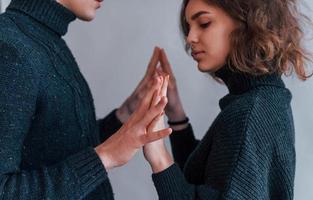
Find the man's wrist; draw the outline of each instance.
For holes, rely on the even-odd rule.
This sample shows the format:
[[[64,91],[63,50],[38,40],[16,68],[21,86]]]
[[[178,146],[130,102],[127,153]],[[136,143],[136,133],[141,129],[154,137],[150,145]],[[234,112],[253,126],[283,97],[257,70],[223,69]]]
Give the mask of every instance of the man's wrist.
[[[108,171],[113,168],[114,164],[113,165],[112,158],[111,160],[109,154],[107,154],[102,146],[103,145],[100,145],[95,148],[95,151],[99,157],[103,165],[106,170],[107,171]]]

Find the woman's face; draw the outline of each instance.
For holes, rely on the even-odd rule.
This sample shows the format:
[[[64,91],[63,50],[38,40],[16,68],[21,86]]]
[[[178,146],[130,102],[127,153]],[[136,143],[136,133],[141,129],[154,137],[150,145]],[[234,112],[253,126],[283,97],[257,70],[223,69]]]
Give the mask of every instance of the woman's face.
[[[230,35],[236,28],[236,23],[226,12],[214,5],[209,5],[206,1],[202,0],[190,0],[186,8],[185,17],[186,15],[186,20],[189,25],[189,32],[187,38],[187,43],[191,46],[192,54],[193,58],[198,62],[198,67],[200,71],[205,72],[215,72],[220,68],[225,65],[228,56],[230,51]]]
[[[103,0],[57,0],[57,2],[61,4],[65,7],[71,11],[80,19],[86,21],[90,21],[94,19],[95,18],[96,10],[102,5],[100,5]]]

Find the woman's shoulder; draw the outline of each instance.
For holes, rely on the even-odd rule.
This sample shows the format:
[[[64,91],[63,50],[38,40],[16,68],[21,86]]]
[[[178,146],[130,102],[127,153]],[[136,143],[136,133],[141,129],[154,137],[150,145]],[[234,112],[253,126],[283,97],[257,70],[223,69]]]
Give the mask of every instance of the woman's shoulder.
[[[289,90],[285,88],[262,88],[262,89],[251,91],[242,95],[235,96],[228,96],[224,97],[224,101],[231,101],[228,105],[223,108],[219,116],[219,118],[226,130],[237,130],[242,133],[247,134],[263,134],[263,135],[267,133],[271,134],[274,132],[278,132],[278,134],[287,132],[292,133],[293,131],[293,121],[292,112],[290,104],[291,98],[291,94]],[[233,99],[231,100],[227,100],[227,98]]]
[[[255,114],[266,115],[270,113],[280,111],[289,110],[292,97],[291,93],[287,88],[283,87],[265,87],[253,90],[252,90],[243,94],[237,95],[228,94],[220,100],[221,114],[228,116],[234,115],[239,116],[245,116]]]

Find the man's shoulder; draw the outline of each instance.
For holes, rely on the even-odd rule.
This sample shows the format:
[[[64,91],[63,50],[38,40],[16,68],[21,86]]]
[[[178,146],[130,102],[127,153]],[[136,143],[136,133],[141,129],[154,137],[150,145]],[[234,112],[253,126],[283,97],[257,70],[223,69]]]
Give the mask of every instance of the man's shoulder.
[[[16,49],[19,55],[22,57],[24,56],[29,57],[31,53],[38,48],[38,45],[22,31],[21,30],[14,21],[15,20],[11,19],[7,13],[4,13],[0,15],[0,43],[5,44],[11,47]]]

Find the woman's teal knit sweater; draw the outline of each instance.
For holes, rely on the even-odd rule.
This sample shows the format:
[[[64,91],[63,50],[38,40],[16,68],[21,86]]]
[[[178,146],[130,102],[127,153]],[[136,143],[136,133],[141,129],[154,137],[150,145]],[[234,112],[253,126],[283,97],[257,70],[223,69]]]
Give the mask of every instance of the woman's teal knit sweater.
[[[154,174],[153,178],[160,200],[293,200],[293,193],[295,169],[294,124],[290,105],[291,94],[284,84],[280,76],[276,74],[267,75],[255,77],[250,75],[234,72],[226,66],[216,72],[216,76],[222,79],[228,88],[229,93],[219,101],[221,111],[201,141],[196,140],[191,126],[183,130],[172,133],[171,138],[172,150],[176,164],[158,174]]]

